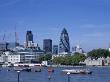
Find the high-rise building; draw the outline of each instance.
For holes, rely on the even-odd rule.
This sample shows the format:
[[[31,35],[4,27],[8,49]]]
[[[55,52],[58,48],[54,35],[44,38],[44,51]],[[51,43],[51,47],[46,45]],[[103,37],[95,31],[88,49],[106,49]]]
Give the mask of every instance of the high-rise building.
[[[58,52],[58,45],[53,45],[53,54],[56,54],[57,56]]]
[[[27,31],[26,38],[26,42],[31,41],[33,42],[33,36],[32,31]]]
[[[6,50],[7,46],[6,47],[6,42],[0,42],[0,50]]]
[[[44,39],[43,42],[43,50],[44,50],[46,54],[51,53],[52,53],[52,40],[50,39]]]
[[[26,36],[26,45],[27,47],[29,43],[33,43],[33,36],[32,31],[27,31]]]
[[[67,30],[64,28],[61,33],[59,46],[59,54],[68,53],[66,54],[70,53],[70,49],[69,36]]]
[[[79,53],[82,53],[83,55],[84,52],[82,48],[78,45],[74,47],[72,47],[72,53],[77,53],[75,52]]]
[[[110,51],[110,42],[109,44],[109,53]]]

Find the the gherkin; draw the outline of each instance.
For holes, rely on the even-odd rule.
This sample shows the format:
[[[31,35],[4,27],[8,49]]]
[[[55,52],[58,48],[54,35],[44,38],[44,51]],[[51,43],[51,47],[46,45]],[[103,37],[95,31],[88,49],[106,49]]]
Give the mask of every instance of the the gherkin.
[[[70,46],[68,33],[66,29],[64,28],[61,33],[59,46],[59,53],[64,53],[65,52],[69,53],[70,51]]]

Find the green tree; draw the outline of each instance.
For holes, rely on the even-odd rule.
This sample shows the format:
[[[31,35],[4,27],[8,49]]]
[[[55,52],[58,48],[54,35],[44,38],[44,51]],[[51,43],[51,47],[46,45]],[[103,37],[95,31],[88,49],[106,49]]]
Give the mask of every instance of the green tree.
[[[64,64],[67,65],[71,65],[71,60],[72,62],[71,57],[72,56],[65,56],[64,59]]]
[[[47,55],[43,55],[39,57],[39,60],[40,62],[45,61],[50,61],[52,59],[52,55],[50,54],[45,54]]]
[[[63,65],[64,63],[65,58],[64,60],[65,57],[56,57],[52,60],[53,62],[53,63],[58,65],[59,64]]]
[[[80,60],[81,61],[83,61],[87,58],[86,57],[84,54],[76,53],[71,57],[72,62],[70,63],[73,65],[79,65]]]
[[[53,60],[54,65],[55,64],[66,65],[79,65],[80,60],[81,61],[84,61],[86,57],[84,54],[76,53],[72,56],[68,56],[62,57],[55,57]]]
[[[88,53],[88,57],[93,57],[97,58],[101,57],[105,57],[109,56],[110,58],[110,52],[108,50],[104,49],[100,49],[102,48],[98,49],[95,49],[89,52]]]

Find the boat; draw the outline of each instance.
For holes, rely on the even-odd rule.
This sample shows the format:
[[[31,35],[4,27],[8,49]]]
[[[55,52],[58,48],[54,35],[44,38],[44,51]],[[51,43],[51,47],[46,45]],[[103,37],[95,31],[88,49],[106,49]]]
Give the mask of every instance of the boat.
[[[35,69],[35,72],[41,72],[41,69]]]
[[[23,71],[30,72],[31,72],[31,68],[24,68]]]
[[[42,67],[40,66],[35,66],[30,68],[33,70],[31,71],[36,72],[41,72]]]
[[[68,74],[66,73],[75,74],[92,74],[92,71],[90,71],[86,69],[64,69],[66,70],[62,70],[62,72]]]
[[[21,68],[14,68],[15,71],[23,71],[23,69]]]
[[[88,70],[80,70],[80,74],[92,74],[92,71]]]

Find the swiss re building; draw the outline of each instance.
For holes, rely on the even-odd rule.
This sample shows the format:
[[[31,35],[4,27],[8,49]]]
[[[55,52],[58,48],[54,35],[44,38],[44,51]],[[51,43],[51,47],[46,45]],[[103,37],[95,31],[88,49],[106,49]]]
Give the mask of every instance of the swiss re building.
[[[66,52],[66,54],[70,53],[70,49],[69,36],[67,30],[64,28],[61,33],[59,46],[59,54],[65,54]]]

